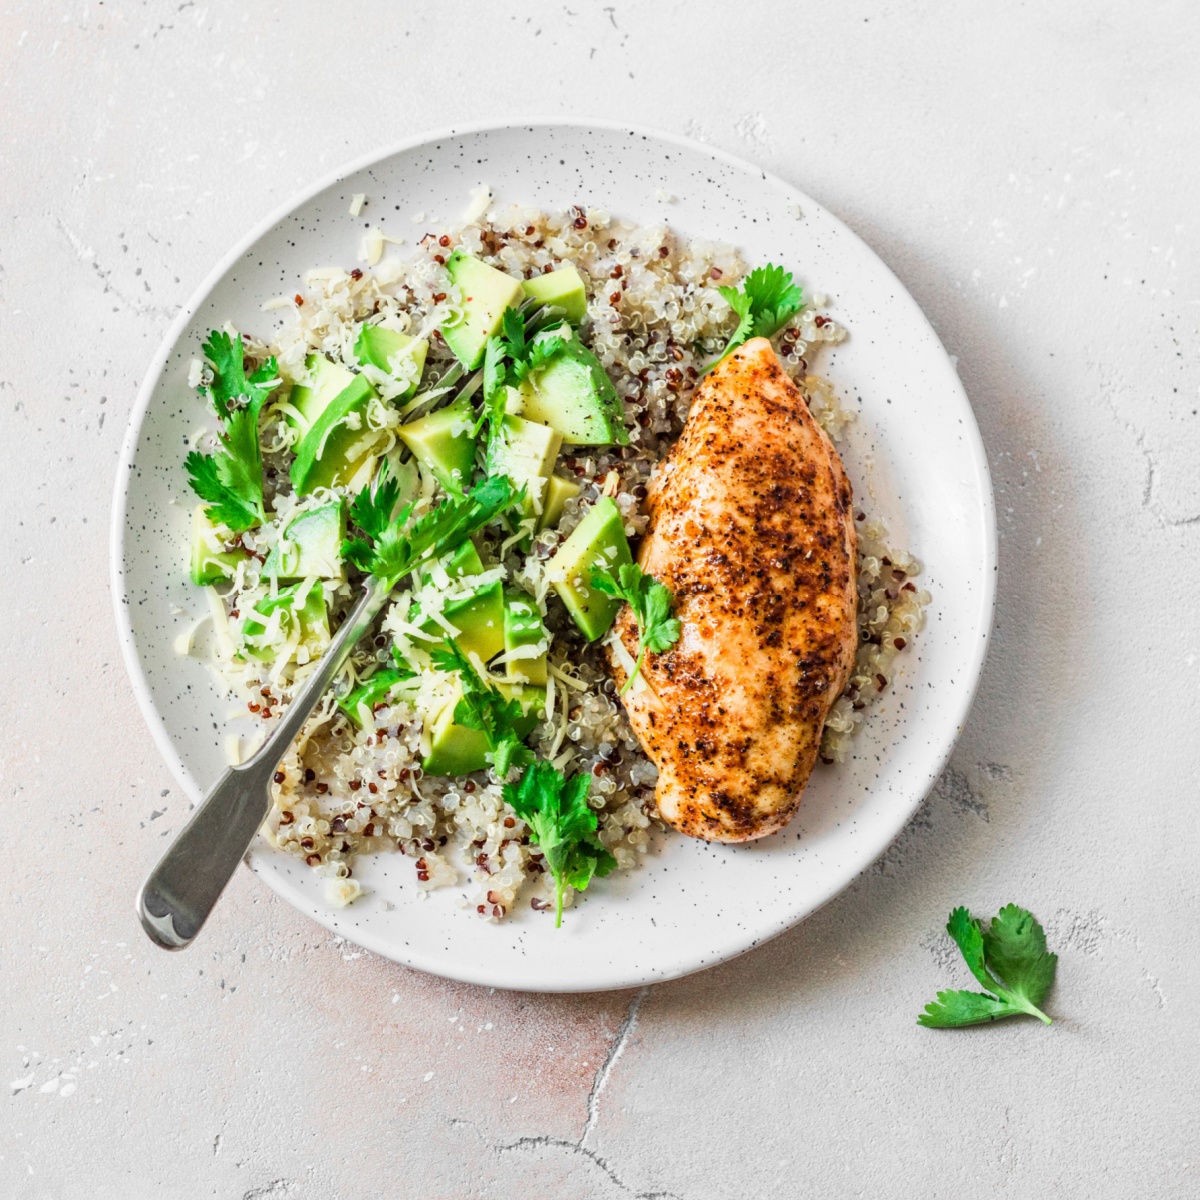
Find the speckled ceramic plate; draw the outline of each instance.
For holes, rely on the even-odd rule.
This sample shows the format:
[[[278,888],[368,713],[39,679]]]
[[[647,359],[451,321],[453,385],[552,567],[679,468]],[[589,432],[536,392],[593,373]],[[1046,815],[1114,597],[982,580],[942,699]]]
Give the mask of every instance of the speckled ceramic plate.
[[[259,309],[264,299],[290,290],[313,265],[353,264],[364,227],[379,224],[411,237],[413,214],[427,214],[423,227],[460,215],[474,186],[489,183],[498,203],[521,200],[552,209],[582,202],[645,222],[666,221],[683,234],[736,243],[750,264],[774,261],[791,266],[807,289],[826,292],[851,336],[818,363],[857,414],[844,454],[857,493],[923,561],[934,603],[895,686],[861,731],[852,762],[816,771],[797,819],[779,835],[745,846],[708,845],[673,834],[659,835],[644,867],[597,882],[556,932],[550,919],[523,906],[500,925],[485,923],[459,907],[462,887],[419,896],[410,860],[386,853],[355,866],[366,894],[350,908],[332,911],[322,900],[323,882],[297,861],[260,844],[248,857],[251,869],[296,907],[354,942],[402,963],[455,979],[515,989],[569,991],[633,986],[676,977],[733,957],[773,937],[827,902],[875,859],[898,833],[938,776],[965,718],[981,671],[992,617],[996,555],[993,500],[980,434],[953,366],[914,300],[870,249],[817,203],[784,182],[712,148],[658,133],[601,123],[535,123],[452,130],[403,144],[325,179],[257,227],[220,262],[171,326],[140,391],[117,479],[113,531],[113,595],[128,669],[151,731],[185,790],[195,799],[222,773],[231,704],[200,661],[176,656],[172,642],[204,607],[185,575],[191,503],[182,464],[184,440],[205,414],[185,375],[206,331],[226,321],[266,336],[274,318]],[[371,200],[361,218],[348,217],[349,199],[360,191]]]

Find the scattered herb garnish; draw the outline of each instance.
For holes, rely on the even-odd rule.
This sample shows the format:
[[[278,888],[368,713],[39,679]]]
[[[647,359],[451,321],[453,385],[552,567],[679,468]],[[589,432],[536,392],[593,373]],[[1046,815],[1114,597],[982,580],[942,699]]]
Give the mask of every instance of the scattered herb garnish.
[[[583,891],[594,876],[604,876],[616,867],[616,860],[598,838],[598,815],[587,803],[591,774],[578,773],[568,779],[546,760],[534,760],[517,783],[503,785],[503,798],[528,826],[532,839],[541,849],[555,881],[556,889],[556,928],[561,926],[563,902],[567,886]]]
[[[739,322],[721,356],[710,367],[721,361],[740,345],[754,337],[771,337],[805,306],[801,288],[794,283],[791,273],[772,263],[752,271],[743,279],[741,287],[723,286],[717,289],[738,315]]]
[[[1018,1015],[1033,1015],[1049,1026],[1051,1019],[1039,1008],[1053,983],[1058,956],[1047,950],[1044,930],[1030,912],[1010,903],[999,911],[986,932],[964,907],[957,907],[950,915],[947,931],[958,946],[973,975],[990,994],[965,991],[941,991],[918,1018],[918,1024],[933,1028],[948,1028],[983,1023]]]
[[[351,507],[352,520],[366,536],[346,540],[342,547],[344,557],[360,569],[381,579],[390,587],[410,572],[424,556],[439,557],[456,547],[471,534],[519,502],[524,497],[524,488],[517,489],[507,476],[490,475],[462,496],[451,496],[409,524],[414,506],[411,502],[393,516],[400,489],[394,479],[388,478],[385,459],[373,487],[364,488]]]
[[[489,457],[497,439],[501,436],[502,424],[505,413],[505,386],[518,386],[535,370],[543,366],[564,347],[566,339],[559,335],[535,338],[529,338],[523,314],[515,308],[507,308],[503,314],[501,332],[488,339],[485,350],[482,391],[483,407],[480,424],[487,424]],[[561,321],[547,328],[554,329],[563,325]]]
[[[185,459],[190,484],[198,496],[208,503],[207,516],[236,533],[261,525],[265,519],[261,450],[258,435],[259,413],[279,379],[276,358],[270,357],[247,378],[244,369],[244,347],[240,333],[234,339],[222,331],[213,331],[202,348],[212,373],[211,382],[202,388],[224,425],[216,455],[208,455],[192,450]]]
[[[639,645],[635,666],[620,690],[622,695],[630,688],[640,671],[647,651],[661,653],[675,644],[680,637],[681,625],[679,620],[671,616],[673,599],[670,589],[645,572],[635,562],[620,565],[615,576],[611,568],[600,566],[592,570],[592,583],[600,592],[629,603],[637,622]]]
[[[454,720],[457,724],[482,732],[488,744],[488,758],[500,779],[504,780],[513,766],[524,766],[533,761],[533,755],[524,744],[516,728],[525,714],[519,700],[507,698],[495,687],[483,680],[468,657],[453,638],[446,637],[444,645],[430,650],[435,667],[447,673],[460,672],[462,696],[455,708]]]

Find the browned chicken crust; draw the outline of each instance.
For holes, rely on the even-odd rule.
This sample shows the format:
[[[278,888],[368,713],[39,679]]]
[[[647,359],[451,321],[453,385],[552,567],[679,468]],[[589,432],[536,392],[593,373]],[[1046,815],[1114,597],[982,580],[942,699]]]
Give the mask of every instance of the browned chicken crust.
[[[795,813],[816,760],[825,719],[848,679],[856,651],[856,542],[851,489],[836,449],[810,415],[802,393],[786,374],[766,338],[748,341],[713,370],[698,387],[684,431],[653,479],[647,499],[649,526],[638,556],[641,566],[672,589],[683,632],[674,648],[660,655],[648,655],[643,669],[649,687],[624,696],[631,726],[660,773],[655,795],[662,817],[681,833],[711,841],[736,842],[767,836],[784,826]],[[617,632],[630,654],[636,653],[636,622],[626,606],[618,617]],[[610,663],[619,684],[626,674],[610,650]]]

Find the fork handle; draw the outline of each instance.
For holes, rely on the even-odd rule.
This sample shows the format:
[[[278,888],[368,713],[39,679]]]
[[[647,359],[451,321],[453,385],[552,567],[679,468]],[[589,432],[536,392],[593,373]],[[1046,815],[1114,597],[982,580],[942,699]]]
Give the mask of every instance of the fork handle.
[[[143,929],[153,942],[165,949],[183,949],[195,938],[233,874],[271,808],[270,782],[284,754],[387,598],[388,589],[373,577],[316,667],[305,682],[262,747],[246,763],[230,768],[207,794],[145,882],[137,897],[137,910]]]

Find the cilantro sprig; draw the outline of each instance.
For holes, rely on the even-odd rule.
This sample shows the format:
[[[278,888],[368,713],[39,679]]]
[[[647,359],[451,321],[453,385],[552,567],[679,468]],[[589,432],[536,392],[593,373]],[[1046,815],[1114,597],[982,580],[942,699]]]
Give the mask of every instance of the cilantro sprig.
[[[918,1018],[918,1024],[932,1028],[951,1028],[983,1023],[1018,1015],[1033,1015],[1049,1026],[1051,1019],[1040,1008],[1053,983],[1058,956],[1047,949],[1044,930],[1030,912],[1011,903],[1000,910],[987,930],[961,906],[952,911],[946,929],[960,950],[971,972],[987,992],[941,991]]]
[[[717,289],[738,315],[739,322],[721,356],[710,366],[714,366],[742,344],[754,337],[770,337],[785,325],[805,304],[802,289],[793,282],[792,274],[772,263],[752,271],[743,279],[741,287],[722,286]]]
[[[483,680],[468,657],[453,638],[447,637],[443,645],[430,651],[434,664],[439,670],[449,673],[458,672],[461,678],[462,696],[455,708],[454,722],[483,733],[489,747],[487,757],[502,780],[507,777],[512,767],[526,766],[534,760],[516,729],[525,714],[519,700],[507,698],[494,686]]]
[[[221,331],[213,331],[202,348],[211,371],[211,382],[202,387],[224,427],[218,435],[218,451],[211,456],[193,450],[184,459],[191,487],[207,505],[207,516],[238,533],[255,527],[265,520],[262,461],[258,430],[261,408],[279,382],[278,366],[272,355],[247,378],[244,369],[244,346],[240,333],[233,338]]]
[[[634,668],[621,688],[620,695],[629,690],[640,671],[647,652],[662,653],[678,641],[681,631],[681,622],[672,615],[673,596],[669,588],[647,573],[636,563],[621,564],[615,575],[610,567],[599,566],[592,570],[592,584],[603,593],[628,603],[634,614],[638,627],[638,652]]]
[[[566,346],[566,339],[560,335],[534,338],[529,336],[524,315],[514,307],[503,312],[501,331],[489,338],[485,348],[482,389],[483,407],[480,424],[488,427],[489,462],[492,449],[500,436],[505,412],[505,387],[519,385],[534,371],[543,366]],[[561,327],[564,323],[560,321],[548,327],[547,331]]]
[[[410,502],[393,516],[399,496],[399,484],[388,475],[385,459],[374,485],[363,489],[351,507],[352,519],[365,536],[347,539],[343,544],[343,556],[361,570],[382,580],[390,588],[411,571],[423,557],[440,557],[524,498],[524,488],[517,488],[507,476],[490,475],[463,495],[450,496],[416,520],[411,520],[415,503]]]
[[[529,765],[518,782],[502,786],[503,798],[529,827],[531,838],[541,849],[556,885],[556,928],[561,926],[563,903],[567,887],[585,890],[592,878],[605,876],[616,867],[616,860],[599,839],[597,813],[586,804],[592,777],[587,773],[578,773],[568,779],[549,762],[537,759]]]

